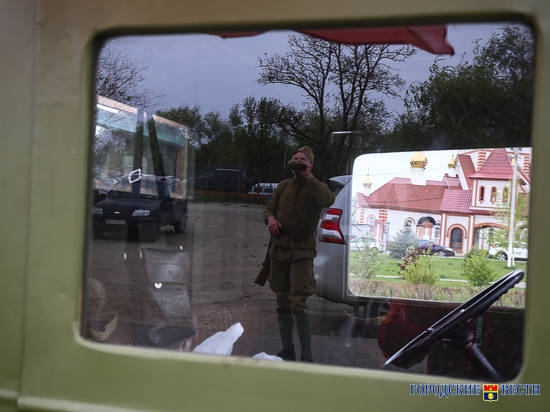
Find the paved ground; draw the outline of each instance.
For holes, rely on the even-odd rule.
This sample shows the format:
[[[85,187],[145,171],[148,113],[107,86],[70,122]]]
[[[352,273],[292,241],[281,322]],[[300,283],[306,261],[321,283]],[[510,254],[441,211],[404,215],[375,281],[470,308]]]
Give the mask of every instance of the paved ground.
[[[151,336],[167,342],[178,341],[171,347],[183,350],[190,350],[213,333],[224,330],[236,322],[241,322],[245,331],[234,347],[233,354],[248,357],[260,352],[275,354],[279,349],[279,340],[274,307],[274,297],[268,287],[261,287],[253,283],[264,257],[269,235],[262,222],[262,206],[247,204],[213,203],[191,203],[189,209],[188,227],[184,234],[176,234],[171,227],[165,227],[154,243],[127,241],[123,233],[115,233],[100,239],[93,239],[91,246],[89,280],[85,311],[88,315],[88,322],[96,337],[109,343],[143,345],[152,345]],[[356,320],[349,315],[350,307],[332,303],[318,297],[311,297],[310,302],[312,320],[314,358],[319,363],[348,366],[378,368],[386,361],[378,346],[375,326]],[[116,315],[116,324],[111,334],[101,333]],[[421,363],[414,371],[422,371],[425,366]],[[155,325],[164,325],[169,327],[155,329]]]

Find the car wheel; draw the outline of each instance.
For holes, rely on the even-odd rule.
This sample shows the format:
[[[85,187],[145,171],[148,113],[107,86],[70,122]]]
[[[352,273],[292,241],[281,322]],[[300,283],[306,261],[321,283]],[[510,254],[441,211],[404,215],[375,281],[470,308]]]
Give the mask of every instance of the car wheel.
[[[443,251],[439,251],[438,253],[437,251],[437,256],[441,257],[445,257],[446,255],[447,254]]]
[[[501,261],[506,261],[507,259],[507,254],[504,252],[499,252],[497,256],[497,259]]]

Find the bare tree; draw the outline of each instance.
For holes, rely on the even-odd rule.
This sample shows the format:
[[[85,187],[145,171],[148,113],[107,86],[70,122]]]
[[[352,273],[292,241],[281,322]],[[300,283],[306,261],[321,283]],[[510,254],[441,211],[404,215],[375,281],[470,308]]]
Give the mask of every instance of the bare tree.
[[[105,47],[101,50],[98,60],[96,78],[96,93],[100,95],[128,105],[143,109],[150,109],[158,105],[162,96],[149,89],[143,87],[142,85],[145,79],[144,72],[149,68],[149,64],[146,60],[138,61],[134,61],[123,52],[115,49],[111,44],[107,43]]]
[[[108,43],[102,49],[98,58],[96,77],[96,94],[137,108],[141,110],[152,110],[160,104],[161,95],[157,94],[151,90],[143,87],[143,83],[145,79],[144,73],[149,67],[149,63],[145,61],[134,61],[123,52],[117,50],[112,44]],[[96,154],[110,152],[123,152],[130,138],[125,132],[104,126],[96,127],[94,150]],[[103,112],[103,122],[108,124],[116,119],[119,115]]]
[[[343,130],[355,130],[359,123],[361,117],[372,99],[368,99],[368,92],[375,92],[389,96],[396,97],[399,91],[404,85],[396,67],[396,63],[402,63],[408,58],[415,53],[414,49],[407,47],[396,48],[386,45],[372,45],[352,46],[337,44],[335,48],[335,56],[330,79],[336,86],[337,90],[336,99],[336,104],[341,115],[341,126]]]
[[[327,114],[328,84],[335,52],[333,44],[327,41],[304,35],[291,35],[288,42],[290,50],[283,56],[277,54],[270,56],[266,54],[264,58],[260,58],[258,64],[261,70],[258,82],[265,85],[270,84],[284,84],[301,88],[306,94],[306,98],[313,104],[319,117],[319,135],[324,136],[325,118]],[[308,143],[311,137],[305,131],[294,128],[293,134]]]
[[[328,169],[327,173],[336,173],[341,170],[344,159],[349,159],[353,152],[360,149],[364,140],[368,140],[368,133],[364,130],[374,127],[378,132],[389,115],[380,99],[380,95],[396,96],[404,84],[398,73],[397,65],[404,62],[416,52],[408,46],[400,47],[385,45],[342,45],[304,35],[291,35],[288,42],[289,50],[283,55],[266,55],[258,60],[260,71],[258,82],[263,85],[272,84],[280,84],[298,87],[304,91],[308,110],[299,112],[289,105],[282,112],[286,117],[281,120],[282,125],[296,142],[310,144],[318,154]],[[351,133],[340,135],[335,139],[332,131],[350,131]]]

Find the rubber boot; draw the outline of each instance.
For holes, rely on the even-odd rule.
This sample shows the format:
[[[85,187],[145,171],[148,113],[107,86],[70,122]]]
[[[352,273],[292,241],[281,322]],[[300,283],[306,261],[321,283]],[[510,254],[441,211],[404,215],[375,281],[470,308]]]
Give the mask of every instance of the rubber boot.
[[[301,347],[301,361],[306,362],[313,362],[313,359],[311,347],[311,322],[310,317],[308,313],[294,314],[296,321],[297,329]]]
[[[277,355],[285,360],[296,360],[296,358],[293,340],[293,320],[292,315],[289,311],[288,313],[278,313],[278,320],[281,340],[282,344],[282,348]]]

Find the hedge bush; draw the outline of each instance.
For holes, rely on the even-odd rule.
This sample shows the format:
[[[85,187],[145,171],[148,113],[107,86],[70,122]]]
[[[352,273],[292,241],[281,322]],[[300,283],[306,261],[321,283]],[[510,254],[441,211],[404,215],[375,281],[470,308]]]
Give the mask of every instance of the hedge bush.
[[[370,248],[366,245],[365,248],[356,252],[351,252],[350,265],[350,271],[355,274],[360,276],[366,279],[371,278],[378,265],[380,261],[380,252],[374,247]]]
[[[472,286],[487,286],[495,279],[496,273],[492,267],[491,267],[489,259],[487,255],[483,253],[472,253],[464,259],[463,268],[464,276]]]
[[[415,251],[405,257],[400,265],[400,273],[407,282],[415,284],[421,284],[434,285],[439,278],[434,269],[434,257],[429,255],[424,251],[421,252]]]

